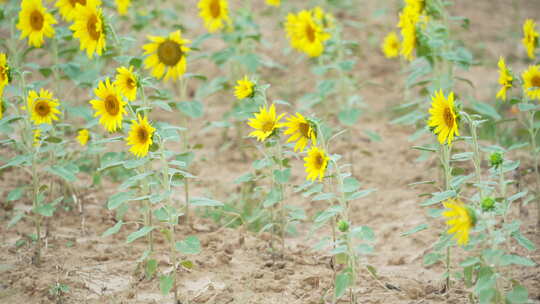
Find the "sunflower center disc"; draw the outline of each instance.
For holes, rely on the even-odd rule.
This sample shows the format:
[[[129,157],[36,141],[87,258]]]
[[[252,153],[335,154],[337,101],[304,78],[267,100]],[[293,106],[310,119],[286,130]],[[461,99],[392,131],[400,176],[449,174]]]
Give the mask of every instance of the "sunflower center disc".
[[[444,112],[443,117],[444,115],[444,120],[448,128],[452,128],[454,125],[454,118],[450,109],[448,107],[444,109]]]
[[[214,18],[219,18],[220,16],[221,8],[220,4],[220,0],[214,0],[210,3],[209,7],[211,15]]]
[[[171,40],[167,40],[159,45],[157,52],[158,57],[161,63],[163,63],[168,66],[175,66],[179,62],[183,55],[180,44]]]
[[[262,131],[265,132],[271,132],[274,128],[274,122],[272,121],[266,121],[262,126]]]
[[[78,3],[84,6],[86,5],[86,0],[69,0],[70,4],[74,7],[75,7],[77,3]]]
[[[31,13],[30,18],[30,23],[32,28],[36,31],[38,31],[42,29],[43,28],[44,18],[42,14],[37,10],[35,10]]]
[[[135,88],[135,82],[131,77],[127,79],[126,84],[126,85],[130,90]]]
[[[97,27],[98,19],[96,15],[93,15],[88,19],[87,24],[87,30],[91,38],[96,41],[100,38],[101,33],[98,31]]]
[[[306,36],[310,42],[314,42],[315,40],[315,29],[309,23],[307,26],[306,24],[305,30]]]
[[[298,128],[300,132],[305,138],[309,138],[309,124],[305,123],[302,122],[301,124],[300,122]]]
[[[116,116],[119,112],[119,103],[117,99],[114,95],[111,95],[107,96],[104,102],[105,108],[108,114],[109,114],[112,116]]]
[[[540,87],[540,75],[536,75],[532,77],[531,82],[532,86],[535,87]]]
[[[318,168],[322,168],[323,162],[324,162],[323,158],[321,154],[318,154],[315,159],[315,163]]]
[[[138,130],[137,135],[140,142],[141,143],[145,143],[147,141],[148,137],[148,133],[146,129],[142,127],[141,126]]]
[[[6,71],[4,67],[2,66],[0,66],[0,83],[6,80]]]
[[[45,101],[38,101],[35,106],[34,108],[38,115],[42,117],[46,117],[50,112],[50,108],[49,104]]]

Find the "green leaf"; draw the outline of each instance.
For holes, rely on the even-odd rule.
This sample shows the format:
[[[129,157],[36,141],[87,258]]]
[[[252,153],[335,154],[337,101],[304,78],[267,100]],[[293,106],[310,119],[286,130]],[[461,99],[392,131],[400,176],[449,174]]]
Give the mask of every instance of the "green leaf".
[[[357,122],[360,116],[361,112],[359,109],[353,108],[349,108],[351,109],[344,109],[338,113],[338,118],[340,122],[341,123],[346,126],[354,126]]]
[[[18,222],[23,218],[24,218],[25,214],[22,212],[18,212],[9,222],[7,226],[8,229],[15,225]]]
[[[441,254],[432,252],[425,255],[424,254],[423,262],[425,266],[429,266],[434,264],[441,260],[443,257]]]
[[[144,236],[151,232],[156,227],[152,227],[146,226],[144,227],[143,227],[137,231],[130,234],[127,238],[126,243],[130,243],[134,241],[139,238]]]
[[[173,286],[174,282],[172,275],[163,275],[161,276],[160,277],[160,289],[163,295],[165,295],[169,294]]]
[[[177,242],[176,243],[176,250],[177,250],[182,253],[187,255],[198,254],[201,252],[201,245],[199,239],[195,236],[188,236],[185,240]]]
[[[360,183],[356,178],[352,177],[348,177],[344,179],[343,183],[343,187],[342,191],[345,193],[351,193],[355,191],[359,188],[361,184]]]
[[[76,177],[74,173],[65,167],[56,165],[57,166],[52,166],[45,169],[49,172],[62,178],[66,181],[68,182],[72,182],[76,181]]]
[[[278,187],[272,187],[265,200],[263,203],[263,207],[266,208],[268,208],[272,206],[282,200],[281,193]]]
[[[7,200],[8,202],[18,200],[21,198],[24,193],[24,187],[18,187],[8,193]]]
[[[472,103],[472,108],[479,113],[489,117],[496,120],[500,120],[502,118],[501,117],[497,112],[495,108],[489,104],[485,103],[477,102]]]
[[[102,235],[102,237],[105,237],[110,235],[115,234],[119,231],[124,223],[122,220],[119,220],[114,226],[107,229]]]
[[[330,200],[336,197],[334,193],[321,193],[317,195],[315,195],[312,199],[313,201]]]
[[[481,262],[481,260],[477,257],[470,257],[459,264],[460,266],[465,268],[466,267],[472,266],[477,264]]]
[[[315,223],[321,223],[325,222],[334,216],[342,212],[343,210],[343,208],[341,206],[337,205],[336,206],[332,206],[328,208],[317,216],[314,220]]]
[[[523,235],[518,231],[514,232],[511,235],[520,245],[530,251],[532,251],[536,250],[536,247],[532,241],[531,241]]]
[[[30,156],[28,155],[19,155],[13,158],[5,164],[1,166],[0,165],[0,170],[8,167],[21,165],[22,164],[30,159]]]
[[[351,231],[352,236],[356,238],[370,242],[374,241],[375,239],[375,234],[373,230],[370,227],[366,226],[360,226],[353,228]]]
[[[274,172],[273,172],[275,180],[279,183],[284,184],[288,183],[291,175],[291,169],[289,168],[287,168],[283,170],[274,170]]]
[[[427,200],[420,204],[422,206],[428,206],[440,203],[440,202],[445,200],[456,196],[458,194],[453,190],[446,190],[448,191],[440,192],[436,192],[433,196],[433,197]]]
[[[183,101],[178,103],[177,102],[178,107],[182,113],[192,118],[199,118],[203,116],[203,104],[198,101]]]
[[[506,295],[506,299],[509,303],[514,304],[519,304],[526,303],[528,300],[528,289],[521,285],[517,285],[513,287],[513,289]]]
[[[536,264],[535,262],[525,257],[520,256],[511,254],[506,254],[501,257],[501,266],[507,266],[513,264],[527,266],[535,266]]]
[[[346,193],[346,200],[350,201],[364,197],[372,193],[373,192],[377,191],[377,189],[365,189],[367,190],[363,190],[355,192],[351,194],[350,193]]]
[[[128,201],[132,200],[135,193],[135,191],[130,191],[126,192],[119,192],[111,196],[108,201],[107,207],[109,210],[113,210],[117,208],[122,204],[127,201]]]
[[[192,206],[203,207],[220,207],[225,205],[221,202],[207,198],[203,197],[194,197],[190,199],[190,203]]]
[[[247,173],[237,178],[234,182],[235,184],[239,184],[247,182],[252,181],[254,178],[253,174],[249,173]]]
[[[36,213],[46,217],[50,217],[54,215],[55,209],[56,209],[52,203],[48,204],[43,204],[36,207],[33,211]]]
[[[156,259],[150,259],[146,261],[145,270],[145,275],[147,279],[151,279],[154,275],[157,269],[158,264]]]
[[[350,285],[352,281],[351,276],[349,272],[342,272],[336,276],[335,283],[335,298],[337,299],[344,295],[347,289]]]
[[[423,230],[426,230],[428,227],[428,225],[424,223],[425,224],[421,224],[412,229],[402,233],[401,236],[407,236]]]

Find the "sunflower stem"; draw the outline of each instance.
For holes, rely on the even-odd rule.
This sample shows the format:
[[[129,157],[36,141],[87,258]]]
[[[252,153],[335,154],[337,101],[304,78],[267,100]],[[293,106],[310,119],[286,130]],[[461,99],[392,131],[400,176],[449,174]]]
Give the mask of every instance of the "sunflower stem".
[[[534,127],[535,122],[534,122],[536,111],[529,111],[528,116],[528,132],[530,137],[531,143],[531,153],[533,160],[533,167],[535,178],[535,192],[536,200],[538,205],[537,208],[537,228],[540,232],[540,200],[538,196],[540,192],[540,176],[538,168],[538,155],[537,142],[536,138],[538,133],[538,129]]]

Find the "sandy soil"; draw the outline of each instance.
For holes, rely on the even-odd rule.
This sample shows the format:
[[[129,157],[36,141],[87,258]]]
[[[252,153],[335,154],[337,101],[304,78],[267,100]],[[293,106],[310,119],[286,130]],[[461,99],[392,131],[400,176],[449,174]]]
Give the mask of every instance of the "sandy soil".
[[[364,187],[379,189],[373,194],[354,203],[352,218],[355,225],[371,226],[376,234],[375,253],[362,260],[363,267],[355,291],[361,303],[467,303],[466,292],[459,283],[448,294],[441,294],[443,266],[438,264],[427,268],[422,265],[422,258],[443,228],[443,223],[433,221],[419,205],[423,199],[418,195],[435,190],[427,186],[412,188],[409,183],[434,179],[438,174],[436,161],[415,162],[420,153],[411,149],[412,143],[408,139],[415,129],[388,124],[392,117],[387,108],[399,103],[401,77],[398,63],[384,59],[378,50],[379,38],[394,25],[396,6],[369,0],[363,8],[340,16],[341,20],[362,21],[363,29],[349,29],[346,35],[364,43],[355,72],[360,79],[368,79],[373,83],[359,91],[367,105],[359,125],[351,130],[351,141],[340,139],[335,150],[352,160],[354,176],[362,182]],[[157,279],[147,280],[137,262],[147,246],[142,239],[125,245],[125,238],[134,229],[128,225],[114,236],[104,238],[100,235],[114,224],[114,214],[106,209],[107,197],[115,192],[115,183],[107,181],[104,188],[89,188],[90,177],[81,174],[76,197],[84,204],[85,232],[81,232],[81,217],[77,210],[61,211],[49,222],[42,267],[36,267],[31,264],[33,249],[31,245],[15,246],[17,240],[28,240],[27,235],[33,232],[31,222],[24,220],[8,231],[5,227],[12,215],[11,207],[0,211],[0,303],[173,303],[172,298],[160,295]],[[304,223],[299,235],[286,237],[286,255],[282,259],[269,254],[270,235],[222,227],[200,216],[195,219],[195,230],[183,225],[178,226],[179,239],[194,234],[201,240],[203,252],[192,258],[194,268],[180,270],[178,276],[181,303],[324,303],[332,291],[332,265],[328,254],[309,250],[317,238],[306,238],[310,223]],[[521,20],[539,15],[540,3],[533,1],[520,1],[516,9],[507,1],[485,1],[464,1],[451,10],[471,19],[471,30],[459,32],[474,53],[480,65],[462,74],[475,82],[476,89],[465,88],[481,100],[493,100],[497,76],[495,71],[496,59],[501,53],[515,60],[516,69],[525,65],[516,54],[524,54],[518,45]],[[258,156],[251,140],[247,139],[224,148],[220,128],[191,134],[190,143],[204,145],[198,152],[192,172],[200,177],[192,189],[195,194],[209,193],[218,200],[226,201],[240,189],[232,181],[250,170],[251,162]],[[280,47],[272,49],[261,48],[261,53],[295,72],[272,69],[264,69],[261,78],[272,84],[271,97],[292,100],[310,90],[316,80],[307,76],[309,67],[295,56],[283,56]],[[204,118],[190,123],[191,130],[199,130],[206,121],[219,120],[229,108],[230,93],[225,91],[205,101],[206,111]],[[527,286],[533,303],[540,303],[540,269],[508,269]],[[0,197],[4,198],[11,189],[28,181],[29,177],[13,169],[0,172]],[[523,221],[523,233],[540,248],[540,238],[534,227],[536,210],[529,205],[529,215],[520,215],[516,209],[513,215]],[[259,19],[265,39],[282,46],[286,43],[274,18]],[[327,206],[320,202],[311,202],[300,196],[290,194],[286,204],[302,206],[310,217]],[[170,268],[165,241],[158,237],[155,256],[162,270]],[[67,284],[71,290],[60,299],[50,295],[49,289],[57,283]],[[202,70],[213,77],[221,72],[208,62],[199,62],[189,67]],[[433,228],[407,237],[399,234],[427,221]],[[539,252],[526,252],[512,244],[516,251],[540,263]],[[301,166],[295,165],[293,183],[300,183],[304,177]],[[378,132],[382,141],[371,141],[364,130]],[[160,113],[158,118],[175,122],[176,114]],[[377,278],[370,276],[364,265],[371,265],[377,269]],[[191,29],[201,23],[191,16],[185,20]],[[18,201],[14,208],[29,209],[30,201]],[[522,157],[523,167],[527,168],[527,153],[520,153],[511,157]],[[5,158],[13,155],[13,151],[1,148],[0,153]],[[380,18],[374,13],[384,7],[388,12]],[[217,43],[208,41],[208,48],[218,48]],[[130,210],[128,216],[137,217],[136,210]],[[178,193],[174,200],[181,201],[183,193]],[[328,229],[321,229],[319,234],[329,234]],[[509,44],[509,35],[515,43]]]

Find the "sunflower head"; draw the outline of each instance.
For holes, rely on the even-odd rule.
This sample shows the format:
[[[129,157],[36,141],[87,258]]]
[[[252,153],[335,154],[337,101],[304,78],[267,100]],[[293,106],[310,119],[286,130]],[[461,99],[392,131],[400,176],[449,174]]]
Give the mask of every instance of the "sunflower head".
[[[511,72],[507,67],[505,63],[504,57],[500,57],[498,64],[499,72],[499,83],[501,86],[500,90],[495,97],[504,100],[506,100],[506,94],[508,89],[512,88],[513,82],[513,77]]]
[[[115,2],[117,9],[118,14],[122,16],[127,14],[128,9],[131,5],[131,0],[115,0]]]
[[[41,130],[39,129],[35,129],[33,132],[33,146],[36,147],[40,146],[41,142]]]
[[[10,69],[7,62],[7,57],[5,53],[0,53],[0,96],[2,95],[4,87],[10,82]]]
[[[69,28],[74,32],[73,37],[80,40],[80,49],[82,50],[86,49],[87,56],[92,59],[95,52],[100,57],[106,46],[106,28],[103,16],[100,0],[86,0],[86,5],[81,5],[80,3],[76,3],[74,17],[74,23]]]
[[[317,179],[321,182],[325,174],[328,163],[330,159],[326,154],[324,150],[320,149],[316,146],[312,146],[308,152],[308,156],[304,158],[304,166],[306,169],[307,176],[306,179],[313,181]]]
[[[85,146],[90,138],[90,134],[88,130],[86,129],[82,129],[78,131],[78,133],[77,140],[81,146]]]
[[[215,32],[221,29],[227,25],[231,26],[231,21],[228,14],[228,4],[227,0],[200,0],[198,4],[199,12],[199,16],[204,19],[205,26],[211,33]]]
[[[129,69],[125,67],[118,67],[117,72],[116,78],[114,84],[119,90],[130,102],[136,100],[137,90],[139,86],[139,81],[137,75],[133,71],[133,66],[130,66]]]
[[[19,22],[17,23],[17,27],[21,32],[20,40],[28,37],[28,45],[38,48],[42,46],[44,42],[44,37],[53,37],[55,32],[52,25],[58,23],[55,19],[47,10],[43,5],[41,0],[22,0],[21,5],[21,10],[19,13]]]
[[[30,90],[27,99],[27,105],[26,109],[28,112],[33,123],[37,125],[40,124],[52,124],[53,121],[58,120],[57,114],[61,114],[58,108],[59,104],[57,99],[53,98],[53,94],[45,89],[40,89],[39,95],[35,90]]]
[[[523,29],[523,38],[522,42],[527,51],[529,58],[534,59],[535,57],[535,50],[538,46],[539,42],[539,34],[536,29],[536,24],[533,20],[529,19],[528,19],[524,22]]]
[[[125,107],[126,103],[122,98],[119,90],[115,85],[110,82],[109,77],[104,81],[100,81],[97,88],[93,91],[98,98],[90,101],[91,105],[96,110],[95,117],[100,116],[99,122],[110,132],[113,132],[122,127],[122,119],[126,112]]]
[[[286,114],[284,113],[278,116],[276,116],[275,104],[272,104],[268,110],[265,105],[265,107],[261,107],[259,113],[255,113],[255,117],[248,120],[248,125],[256,130],[252,131],[249,136],[257,138],[258,141],[263,141],[275,133],[275,131],[284,125],[279,122],[284,115]]]
[[[447,199],[443,204],[447,210],[443,212],[443,216],[447,219],[446,223],[449,227],[448,233],[453,234],[455,239],[459,245],[465,245],[468,243],[470,230],[475,226],[476,222],[476,217],[474,211],[469,207],[462,202],[456,199]]]
[[[428,122],[428,125],[436,135],[438,133],[438,141],[442,144],[448,143],[450,146],[455,136],[459,136],[458,124],[459,118],[454,103],[454,95],[452,91],[446,99],[441,89],[432,96],[432,104],[429,111],[430,115]]]
[[[540,100],[540,65],[532,65],[534,66],[529,66],[527,70],[523,72],[522,76],[523,82],[523,88],[528,98],[533,99]]]
[[[57,0],[55,6],[60,9],[59,10],[60,14],[65,21],[70,22],[76,17],[76,8],[77,4],[84,6],[86,5],[87,0]]]
[[[286,21],[285,28],[292,47],[307,54],[309,57],[318,57],[324,52],[324,42],[331,38],[330,34],[326,31],[324,25],[320,22],[327,19],[320,17],[320,15],[325,16],[324,12],[317,14],[316,11],[301,10],[298,14],[289,14]],[[319,14],[319,17],[314,16]]]
[[[144,64],[146,69],[152,69],[152,75],[159,79],[164,76],[165,80],[171,79],[175,81],[181,77],[185,73],[186,67],[186,57],[190,49],[185,45],[191,42],[190,41],[182,38],[180,30],[168,34],[170,35],[165,37],[153,36],[148,36],[148,39],[152,42],[143,46],[144,54],[149,56],[145,59]]]
[[[294,151],[303,151],[310,142],[315,146],[317,142],[316,129],[313,123],[307,119],[299,113],[296,113],[296,116],[293,115],[287,118],[287,122],[282,125],[287,128],[284,133],[286,135],[291,135],[287,141],[288,143],[296,141]]]
[[[385,56],[388,58],[393,58],[398,56],[400,52],[401,44],[398,35],[394,32],[390,32],[384,39],[383,43],[381,47]]]
[[[139,157],[143,157],[147,155],[149,148],[153,142],[152,137],[155,130],[149,123],[145,115],[144,120],[138,113],[138,120],[132,120],[131,129],[128,136],[126,140],[127,144],[131,146],[130,150],[135,156]]]
[[[266,0],[266,3],[267,5],[279,7],[280,5],[281,0]]]
[[[242,100],[240,99],[250,98],[254,96],[255,90],[255,83],[252,81],[246,76],[243,77],[245,78],[238,80],[237,79],[237,84],[235,87],[235,93],[234,93],[237,99]]]

